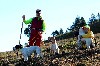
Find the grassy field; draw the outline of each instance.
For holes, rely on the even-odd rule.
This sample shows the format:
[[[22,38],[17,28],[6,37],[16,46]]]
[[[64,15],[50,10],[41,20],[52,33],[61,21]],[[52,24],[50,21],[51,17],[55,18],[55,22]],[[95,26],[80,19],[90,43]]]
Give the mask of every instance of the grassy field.
[[[33,54],[31,59],[27,62],[25,62],[24,63],[23,58],[20,52],[19,51],[18,57],[14,51],[2,52],[0,54],[0,66],[100,66],[100,33],[96,34],[95,35],[95,36],[97,40],[97,46],[94,48],[86,50],[78,50],[74,47],[76,47],[76,38],[73,39],[73,38],[61,40],[57,41],[58,44],[60,49],[60,54],[55,54],[57,55],[50,54],[50,51],[48,50],[47,49],[51,43],[49,42],[50,43],[45,43],[45,44],[40,47],[42,47],[42,51],[44,56],[43,58],[34,58],[34,54]]]

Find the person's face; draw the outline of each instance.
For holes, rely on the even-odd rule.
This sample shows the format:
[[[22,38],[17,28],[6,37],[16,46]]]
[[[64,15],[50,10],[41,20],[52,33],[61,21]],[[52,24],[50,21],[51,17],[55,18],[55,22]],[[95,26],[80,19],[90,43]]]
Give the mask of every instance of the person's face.
[[[42,13],[36,13],[36,16],[39,17],[40,17],[40,14]]]
[[[84,29],[84,32],[87,33],[88,33],[88,29]]]

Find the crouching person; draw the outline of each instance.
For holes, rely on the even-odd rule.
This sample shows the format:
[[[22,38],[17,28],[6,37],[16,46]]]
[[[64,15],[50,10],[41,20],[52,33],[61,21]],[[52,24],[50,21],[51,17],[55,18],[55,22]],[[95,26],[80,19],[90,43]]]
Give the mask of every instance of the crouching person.
[[[86,43],[87,49],[90,48],[91,45],[93,45],[93,41],[94,35],[92,31],[90,31],[90,27],[87,25],[85,26],[83,26],[83,28],[84,32],[86,33],[80,36],[82,38],[81,41],[85,41]]]
[[[51,53],[55,54],[58,53],[59,55],[59,49],[55,38],[50,40],[52,41],[52,43],[50,47],[51,51]]]

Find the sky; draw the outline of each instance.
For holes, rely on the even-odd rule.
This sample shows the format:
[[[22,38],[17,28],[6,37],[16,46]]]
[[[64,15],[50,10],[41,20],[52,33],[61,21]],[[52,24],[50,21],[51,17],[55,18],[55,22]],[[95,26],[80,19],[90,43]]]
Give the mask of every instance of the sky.
[[[21,32],[21,29],[20,31],[22,24],[21,26],[22,22],[22,15],[25,15],[26,17],[26,19],[28,19],[32,17],[33,17],[37,16],[35,14],[36,9],[40,9],[42,10],[42,14],[41,15],[44,20],[46,24],[46,30],[43,35],[43,39],[46,40],[47,38],[47,37],[51,36],[51,33],[56,30],[58,30],[59,31],[61,27],[64,31],[64,32],[72,25],[75,20],[75,19],[77,16],[84,17],[84,18],[87,22],[91,16],[91,15],[93,12],[96,16],[98,12],[99,14],[100,12],[100,0],[0,0],[0,46],[1,44],[0,48],[0,52],[3,52],[12,50],[12,46],[13,48],[14,46],[19,44],[19,40],[20,38],[19,36]],[[24,35],[24,33],[22,33],[22,39],[20,40],[22,45],[23,45],[28,42],[28,40],[27,36]],[[24,29],[28,26],[25,24],[24,23],[23,30],[24,32]]]

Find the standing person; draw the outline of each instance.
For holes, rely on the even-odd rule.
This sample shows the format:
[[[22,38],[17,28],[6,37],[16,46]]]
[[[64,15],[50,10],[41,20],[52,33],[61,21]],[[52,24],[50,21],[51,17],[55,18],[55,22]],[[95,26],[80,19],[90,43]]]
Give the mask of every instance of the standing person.
[[[29,45],[31,46],[35,46],[35,45],[40,47],[41,40],[42,38],[42,34],[45,30],[45,25],[44,21],[40,15],[41,14],[41,10],[39,9],[37,9],[36,12],[36,17],[30,18],[29,20],[25,20],[25,15],[22,16],[23,20],[24,23],[27,24],[31,24],[30,30],[31,34],[30,32]]]

